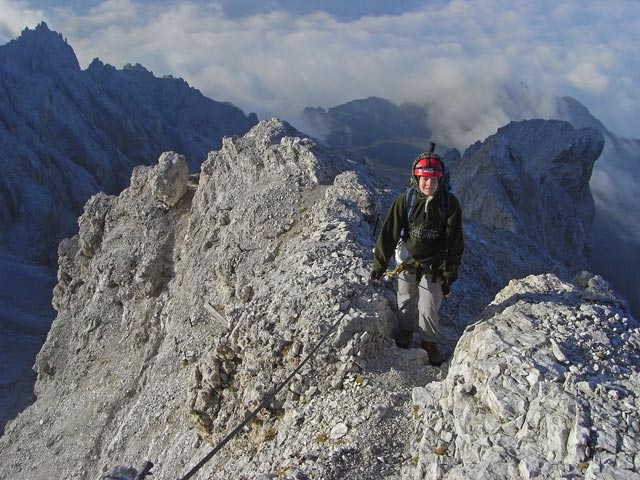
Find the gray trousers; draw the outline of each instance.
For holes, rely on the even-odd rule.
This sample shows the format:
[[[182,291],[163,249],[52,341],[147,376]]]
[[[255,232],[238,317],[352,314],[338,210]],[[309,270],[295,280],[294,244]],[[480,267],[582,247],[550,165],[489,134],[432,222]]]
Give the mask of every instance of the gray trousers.
[[[402,272],[398,276],[397,298],[399,327],[401,331],[415,332],[417,323],[421,331],[422,340],[438,343],[439,337],[439,311],[444,297],[440,281],[432,282],[429,274],[423,275],[418,284],[415,273]]]

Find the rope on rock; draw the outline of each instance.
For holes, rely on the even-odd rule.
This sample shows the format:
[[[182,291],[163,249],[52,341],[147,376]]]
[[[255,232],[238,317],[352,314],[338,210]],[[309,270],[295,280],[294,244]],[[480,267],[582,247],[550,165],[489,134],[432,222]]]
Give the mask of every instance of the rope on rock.
[[[255,418],[262,408],[266,407],[275,397],[293,378],[310,359],[314,356],[321,346],[331,334],[346,314],[354,299],[361,296],[369,285],[365,284],[357,293],[353,295],[346,309],[330,327],[329,329],[310,352],[290,374],[287,378],[266,395],[262,402],[235,428],[221,441],[186,474],[178,480],[187,480],[191,478],[219,451],[236,435],[250,422]]]

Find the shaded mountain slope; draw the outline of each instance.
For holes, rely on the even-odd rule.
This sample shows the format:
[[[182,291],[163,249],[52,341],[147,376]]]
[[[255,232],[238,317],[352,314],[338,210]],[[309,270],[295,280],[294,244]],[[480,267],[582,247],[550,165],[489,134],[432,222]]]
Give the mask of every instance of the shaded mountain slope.
[[[234,106],[207,99],[181,79],[157,78],[139,65],[118,70],[95,59],[86,71],[81,70],[73,51],[60,34],[50,31],[43,22],[33,30],[26,29],[19,38],[0,47],[0,141],[4,163],[0,178],[0,242],[18,256],[54,265],[57,242],[76,231],[75,220],[89,196],[99,191],[115,194],[125,187],[134,166],[147,163],[165,150],[175,150],[185,154],[192,170],[197,170],[209,150],[219,148],[222,136],[245,133],[256,121],[255,116],[246,116]]]

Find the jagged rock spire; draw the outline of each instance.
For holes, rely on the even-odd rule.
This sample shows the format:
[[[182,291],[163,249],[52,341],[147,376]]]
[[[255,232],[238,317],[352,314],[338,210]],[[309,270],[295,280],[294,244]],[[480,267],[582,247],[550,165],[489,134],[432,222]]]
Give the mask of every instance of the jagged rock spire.
[[[6,61],[14,62],[33,75],[44,75],[65,76],[72,72],[80,72],[80,66],[74,51],[61,34],[50,30],[46,22],[41,22],[33,29],[25,28],[19,37],[0,48],[0,56],[4,57]]]

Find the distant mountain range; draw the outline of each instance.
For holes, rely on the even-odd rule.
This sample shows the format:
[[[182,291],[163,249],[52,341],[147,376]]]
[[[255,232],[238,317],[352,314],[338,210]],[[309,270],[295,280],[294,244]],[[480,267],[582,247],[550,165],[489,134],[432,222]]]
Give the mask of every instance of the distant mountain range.
[[[636,315],[640,312],[640,275],[637,268],[640,263],[640,212],[637,207],[640,201],[640,140],[622,138],[612,133],[577,100],[570,97],[556,97],[556,119],[567,121],[577,128],[590,127],[600,132],[605,140],[604,149],[594,168],[591,184],[596,210],[591,240],[592,246],[589,268],[610,280],[616,289],[626,297]],[[302,114],[305,128],[323,140],[328,146],[363,157],[375,164],[378,172],[397,184],[407,181],[412,159],[420,152],[426,150],[431,141],[438,143],[438,152],[443,153],[451,147],[432,137],[428,107],[409,103],[397,105],[388,100],[370,96],[326,109],[319,107],[306,107]],[[517,104],[518,90],[509,92],[511,104]],[[543,138],[540,149],[544,149]]]
[[[412,104],[397,105],[385,99],[374,97],[360,100],[356,100],[325,110],[321,107],[306,107],[302,114],[308,130],[334,149],[353,152],[368,158],[377,160],[387,168],[405,167],[403,174],[405,174],[415,156],[427,149],[431,140],[431,133],[427,125],[428,112],[425,108]]]

